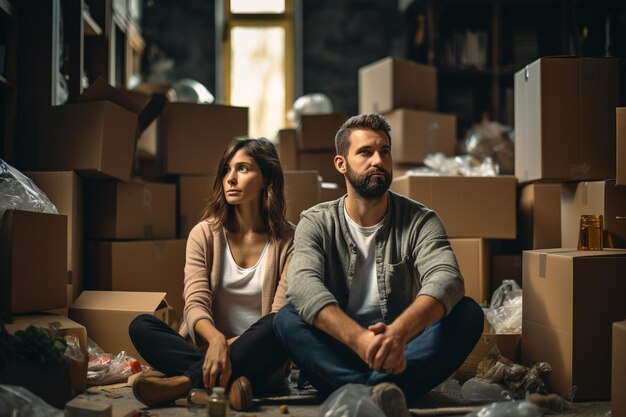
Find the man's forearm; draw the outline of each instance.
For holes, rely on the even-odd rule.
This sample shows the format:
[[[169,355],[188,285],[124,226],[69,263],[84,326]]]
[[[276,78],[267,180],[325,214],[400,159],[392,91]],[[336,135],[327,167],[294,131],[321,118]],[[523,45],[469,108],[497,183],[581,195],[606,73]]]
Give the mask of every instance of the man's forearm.
[[[343,311],[337,304],[332,303],[324,306],[317,314],[313,322],[314,326],[323,331],[360,354],[359,349],[359,341],[369,332],[358,324]]]
[[[439,301],[432,297],[427,295],[421,295],[416,298],[406,310],[391,323],[388,327],[391,331],[398,335],[405,343],[413,337],[422,331],[427,327],[441,319],[445,313],[445,308]]]

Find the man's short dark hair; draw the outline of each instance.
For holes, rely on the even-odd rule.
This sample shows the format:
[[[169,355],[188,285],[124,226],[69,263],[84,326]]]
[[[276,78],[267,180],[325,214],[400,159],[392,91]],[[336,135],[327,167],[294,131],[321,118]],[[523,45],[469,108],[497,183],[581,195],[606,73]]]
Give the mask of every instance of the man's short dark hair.
[[[353,129],[369,129],[379,131],[383,131],[386,135],[391,146],[390,126],[383,116],[377,113],[371,113],[367,114],[359,114],[348,119],[339,129],[335,137],[336,154],[347,157],[350,141],[349,139]]]

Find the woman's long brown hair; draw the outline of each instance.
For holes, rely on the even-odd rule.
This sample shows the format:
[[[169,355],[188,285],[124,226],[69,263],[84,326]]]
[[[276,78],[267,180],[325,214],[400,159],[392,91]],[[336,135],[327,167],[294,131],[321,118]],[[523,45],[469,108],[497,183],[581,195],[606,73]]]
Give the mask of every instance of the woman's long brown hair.
[[[286,206],[284,194],[284,178],[278,155],[275,146],[268,140],[262,137],[257,139],[253,138],[241,138],[233,140],[227,147],[219,163],[212,193],[200,220],[211,219],[215,227],[232,226],[234,208],[226,201],[223,185],[223,179],[226,173],[225,168],[237,151],[241,149],[256,162],[260,169],[266,186],[261,192],[260,199],[261,214],[272,241],[277,241],[287,225],[286,214]]]

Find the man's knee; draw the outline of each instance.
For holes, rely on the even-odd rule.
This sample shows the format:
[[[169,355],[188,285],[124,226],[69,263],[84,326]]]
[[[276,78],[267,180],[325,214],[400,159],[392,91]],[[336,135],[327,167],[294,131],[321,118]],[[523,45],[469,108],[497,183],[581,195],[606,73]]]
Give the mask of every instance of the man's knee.
[[[300,318],[294,307],[289,303],[288,303],[280,309],[276,314],[273,319],[273,324],[274,332],[282,339],[284,339],[283,335],[289,335],[293,331],[294,327],[298,326]]]
[[[472,333],[477,335],[478,338],[482,334],[484,325],[484,317],[483,310],[477,302],[471,298],[467,297],[463,297],[457,304],[455,308],[458,317],[462,319],[466,328]]]

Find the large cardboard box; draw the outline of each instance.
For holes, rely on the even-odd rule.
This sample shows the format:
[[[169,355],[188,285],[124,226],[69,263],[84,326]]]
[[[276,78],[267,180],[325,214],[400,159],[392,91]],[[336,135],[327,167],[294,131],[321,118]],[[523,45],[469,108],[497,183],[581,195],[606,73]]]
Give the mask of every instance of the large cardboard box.
[[[455,155],[457,139],[457,121],[455,115],[407,109],[398,109],[384,115],[391,127],[392,144],[391,149],[394,163],[405,164],[417,164],[422,165],[426,155],[439,152],[449,156]]]
[[[612,353],[611,386],[611,415],[614,417],[622,417],[626,416],[626,397],[624,394],[626,391],[626,320],[613,323],[612,328]]]
[[[88,239],[167,239],[176,237],[176,185],[161,183],[127,183],[116,181],[90,181],[85,183],[85,234]]]
[[[215,175],[207,175],[205,176],[180,176],[178,186],[178,206],[179,210],[178,219],[178,237],[182,238],[186,238],[191,230],[199,221],[205,209],[212,192],[215,180]]]
[[[76,173],[72,171],[61,171],[59,172],[29,172],[25,173],[48,197],[56,207],[59,213],[67,216],[67,300],[66,307],[70,306],[83,289],[83,280],[82,276],[83,268],[83,183]]]
[[[344,185],[345,181],[344,176],[335,168],[334,161],[336,154],[335,150],[330,151],[312,152],[299,152],[298,156],[299,162],[299,170],[307,171],[311,171],[313,170],[318,171],[319,174],[325,182],[332,182]]]
[[[619,98],[618,59],[601,58],[546,57],[533,62],[515,74],[515,175],[521,183],[541,179],[573,179],[578,180],[615,178],[615,111]]]
[[[176,313],[175,318],[182,318],[184,303],[183,298],[186,239],[176,239],[174,240],[117,241],[92,241],[88,243],[86,255],[86,284],[88,289],[99,290],[130,291],[149,291],[166,292],[169,303]]]
[[[490,299],[490,250],[488,242],[483,239],[474,239],[467,238],[463,239],[449,239],[453,251],[455,255],[462,275],[464,279],[465,289],[465,295],[473,299],[480,304],[488,303]]]
[[[42,170],[74,170],[83,176],[95,178],[110,177],[129,181],[132,169],[137,137],[158,114],[163,105],[158,99],[147,98],[140,104],[133,100],[129,96],[107,84],[103,79],[98,79],[78,98],[78,102],[64,105],[43,108],[38,130],[37,157],[37,167]]]
[[[561,184],[557,183],[536,183],[526,185],[521,188],[519,206],[519,238],[522,250],[552,248],[556,248],[561,247]]]
[[[359,70],[359,113],[386,113],[398,108],[415,108],[430,111],[437,111],[438,107],[437,98],[437,72],[435,67],[418,64],[412,61],[396,59],[391,57],[387,57],[362,67]]]
[[[215,175],[219,161],[227,145],[236,137],[248,136],[248,108],[219,105],[211,105],[188,103],[168,103],[161,118],[162,149],[160,150],[161,158],[161,169],[163,174],[197,175],[208,174]]]
[[[287,219],[296,225],[299,221],[301,212],[319,203],[320,201],[320,188],[317,171],[284,171],[285,187],[285,196],[287,207]]]
[[[588,214],[602,214],[604,230],[604,248],[626,248],[626,187],[616,186],[615,180],[604,181],[573,183],[563,184],[561,196],[561,235],[562,247],[573,248],[577,247],[581,215]]]
[[[626,107],[616,108],[616,181],[616,185],[626,185]]]
[[[341,184],[325,183],[320,184],[320,202],[332,201],[340,198],[346,194],[345,182]]]
[[[437,213],[443,222],[449,237],[454,238],[477,238],[514,239],[516,235],[516,179],[512,176],[482,177],[428,176],[403,176],[394,180],[391,185],[391,190],[395,192],[406,196],[423,204]]]
[[[528,365],[544,360],[552,365],[552,371],[547,377],[553,391],[560,394],[568,391],[577,385],[576,400],[608,400],[611,392],[611,323],[626,318],[626,280],[624,276],[626,269],[626,250],[587,251],[583,252],[564,249],[548,249],[533,251],[525,251],[523,255],[523,325],[522,363]]]
[[[63,215],[14,210],[8,210],[3,213],[0,229],[0,311],[12,313],[35,312],[66,307],[67,300],[67,216]]]
[[[278,135],[278,148],[281,165],[283,171],[288,170],[295,170],[299,169],[297,156],[298,152],[297,139],[297,133],[296,129],[287,128],[279,130]]]
[[[346,120],[346,116],[341,113],[332,113],[330,114],[305,114],[301,115],[297,131],[297,142],[299,151],[335,151],[335,137],[338,130]]]
[[[145,362],[136,350],[130,338],[128,330],[130,324],[134,318],[142,314],[151,314],[167,323],[169,322],[169,308],[165,299],[165,293],[161,292],[93,291],[83,291],[78,298],[70,308],[70,318],[86,327],[89,337],[106,352],[115,355],[123,350],[132,357]]]

